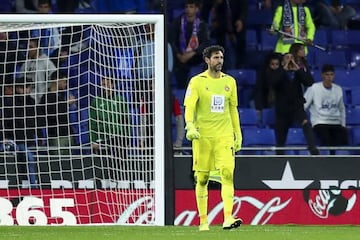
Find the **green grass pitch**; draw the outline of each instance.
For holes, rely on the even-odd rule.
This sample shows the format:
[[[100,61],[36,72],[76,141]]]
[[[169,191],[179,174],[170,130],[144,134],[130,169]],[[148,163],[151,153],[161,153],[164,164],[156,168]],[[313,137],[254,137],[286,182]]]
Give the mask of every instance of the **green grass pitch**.
[[[11,239],[22,240],[116,240],[209,240],[360,240],[360,226],[341,225],[331,226],[314,226],[292,225],[267,225],[255,226],[245,225],[235,230],[228,231],[222,230],[221,226],[211,226],[209,232],[199,232],[197,227],[171,226],[160,227],[118,226],[51,226],[43,227],[33,226],[29,227],[11,226],[10,227],[4,226],[0,226],[0,239],[13,240]]]

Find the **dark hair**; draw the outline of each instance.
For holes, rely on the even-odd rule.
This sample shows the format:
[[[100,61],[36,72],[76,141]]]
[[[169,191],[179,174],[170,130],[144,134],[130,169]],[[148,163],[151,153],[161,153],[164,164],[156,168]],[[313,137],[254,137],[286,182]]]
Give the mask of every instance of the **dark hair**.
[[[203,56],[204,60],[206,58],[210,58],[213,53],[220,51],[224,54],[225,51],[223,47],[219,45],[210,45],[212,46],[206,47],[203,51]]]
[[[185,0],[184,2],[184,6],[190,4],[195,4],[198,8],[200,5],[200,4],[198,0]]]
[[[62,71],[56,71],[52,73],[50,77],[51,80],[56,80],[61,79],[68,78],[68,76],[66,72]]]
[[[290,46],[289,53],[291,53],[292,54],[296,63],[302,63],[307,66],[308,66],[308,65],[307,61],[305,57],[299,57],[298,55],[298,51],[303,47],[305,47],[306,46],[302,43],[294,43]]]
[[[40,38],[38,38],[34,37],[36,38],[31,38],[28,40],[28,44],[30,44],[30,42],[35,42],[37,46],[39,44],[40,40]]]
[[[30,86],[30,82],[23,76],[21,77],[17,77],[15,80],[15,86],[16,88],[21,87],[28,87]]]
[[[281,64],[282,58],[283,57],[281,53],[274,52],[270,52],[266,58],[266,61],[265,62],[267,66],[272,60],[278,60]]]
[[[333,65],[329,64],[325,64],[322,66],[321,73],[330,72],[335,72],[335,69]]]
[[[289,52],[293,54],[294,57],[296,57],[298,52],[304,45],[305,44],[299,43],[293,43],[290,47]]]

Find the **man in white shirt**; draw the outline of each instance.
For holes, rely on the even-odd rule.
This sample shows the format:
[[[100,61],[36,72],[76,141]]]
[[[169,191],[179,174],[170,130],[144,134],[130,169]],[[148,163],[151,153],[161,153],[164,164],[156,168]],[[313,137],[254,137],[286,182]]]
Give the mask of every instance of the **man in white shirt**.
[[[348,145],[348,132],[345,123],[346,123],[345,116],[345,107],[343,99],[343,93],[342,88],[338,85],[333,83],[335,76],[334,65],[325,64],[322,66],[321,75],[322,81],[315,83],[310,87],[307,90],[304,95],[306,101],[304,105],[305,110],[309,109],[311,123],[315,133],[323,146],[335,146]],[[329,153],[334,154],[334,149]]]
[[[38,39],[31,39],[29,42],[27,59],[20,69],[20,76],[24,76],[27,80],[32,82],[31,92],[31,96],[35,99],[36,103],[40,102],[42,96],[46,93],[49,86],[49,80],[52,73],[56,71],[56,67],[46,54],[41,53],[38,47],[39,42]]]

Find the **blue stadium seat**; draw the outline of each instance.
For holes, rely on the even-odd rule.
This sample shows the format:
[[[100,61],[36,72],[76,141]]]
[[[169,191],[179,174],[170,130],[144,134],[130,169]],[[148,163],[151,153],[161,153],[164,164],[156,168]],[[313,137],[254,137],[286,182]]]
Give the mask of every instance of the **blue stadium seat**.
[[[239,113],[241,126],[248,127],[257,127],[258,123],[258,118],[257,111],[253,108],[240,108],[238,109]]]
[[[331,40],[332,48],[334,49],[349,48],[353,47],[360,46],[359,40],[360,38],[360,31],[356,30],[332,30],[331,33]]]
[[[262,125],[266,127],[273,127],[275,124],[275,112],[274,108],[267,108],[262,110]]]
[[[244,128],[242,129],[243,141],[243,146],[246,147],[272,147],[276,145],[275,134],[274,130],[270,128]],[[251,154],[273,154],[276,152],[272,151],[260,150],[250,151],[242,150],[241,152],[242,154],[246,153]]]
[[[297,147],[302,147],[307,146],[306,140],[304,134],[302,130],[302,128],[289,128],[286,141],[286,147],[296,146]],[[309,154],[308,150],[285,150],[285,154],[292,155],[309,155]]]
[[[313,70],[314,70],[313,65],[314,67],[316,66],[315,61],[315,57],[316,53],[318,50],[314,48],[308,48],[308,53],[306,57],[306,59],[310,67],[311,65],[312,69]]]
[[[335,50],[337,51],[330,51],[326,52],[322,51],[316,51],[315,54],[315,67],[322,68],[320,67],[324,64],[331,64],[337,67],[347,68],[349,65],[347,60],[345,51],[339,50]]]
[[[355,87],[360,87],[360,83],[359,79],[360,69],[347,70],[345,69],[336,69],[335,72],[335,78],[334,83],[336,83],[346,89],[351,89]]]
[[[297,150],[296,152],[295,150],[293,154],[300,155],[310,155],[310,154],[308,150]],[[320,155],[328,155],[330,154],[329,150],[325,150],[323,149],[321,150],[320,151]],[[286,154],[290,154],[292,153],[288,153]]]
[[[184,13],[184,8],[175,8],[173,9],[171,14],[173,15],[171,16],[173,19],[178,17],[182,14]]]
[[[329,31],[326,29],[317,29],[315,33],[315,38],[314,36],[315,42],[315,43],[327,49],[329,48],[329,39],[328,34],[329,36]]]
[[[265,30],[262,30],[260,33],[260,48],[263,50],[274,50],[275,48],[276,43],[278,38],[278,36],[269,34],[269,32]]]
[[[275,133],[273,129],[269,128],[244,128],[242,129],[243,139],[243,146],[275,146],[276,143],[275,138]]]
[[[347,108],[346,111],[346,125],[349,126],[353,127],[358,126],[360,127],[360,108]]]
[[[256,81],[256,70],[254,69],[229,69],[231,70],[227,70],[226,72],[235,78],[237,82],[238,86],[254,86]]]
[[[247,29],[246,32],[246,45],[248,50],[257,50],[259,47],[259,42],[257,36],[257,31],[254,29]]]
[[[359,147],[360,145],[360,127],[352,127],[351,130],[351,142],[352,146]],[[360,154],[360,150],[351,150],[352,154],[356,154],[356,155]]]
[[[263,10],[253,9],[249,9],[247,17],[247,21],[246,23],[249,29],[250,28],[257,28],[257,29],[269,27],[272,23],[273,13],[271,10]]]
[[[252,69],[232,69],[227,71],[227,73],[231,75],[235,78],[237,82],[238,98],[238,103],[239,107],[243,108],[247,108],[250,107],[250,100],[254,90],[254,86],[256,81],[256,70]]]
[[[352,102],[350,102],[353,107],[359,107],[360,105],[360,86],[358,87],[354,87],[350,89],[351,101]]]
[[[356,146],[360,146],[360,127],[353,127],[351,131],[352,133],[352,144]]]
[[[322,81],[321,76],[321,70],[319,69],[311,69],[311,73],[313,77],[315,82],[319,82]]]
[[[352,50],[354,51],[350,51],[349,56],[350,54],[350,67],[353,69],[360,69],[360,52],[356,50]]]
[[[294,146],[302,146],[307,144],[306,141],[302,128],[290,128],[287,135],[286,145],[289,146],[289,145]]]
[[[349,150],[335,150],[335,155],[350,155],[351,153],[351,151]]]

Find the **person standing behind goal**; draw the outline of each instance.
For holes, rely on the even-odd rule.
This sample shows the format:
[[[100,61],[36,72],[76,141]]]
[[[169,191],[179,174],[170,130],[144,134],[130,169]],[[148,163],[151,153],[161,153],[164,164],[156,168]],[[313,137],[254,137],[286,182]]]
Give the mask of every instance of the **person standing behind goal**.
[[[195,187],[197,206],[200,219],[199,231],[204,231],[209,230],[209,226],[207,214],[208,190],[208,184],[210,175],[210,171],[219,170],[221,179],[221,195],[224,205],[224,216],[223,229],[230,229],[239,227],[243,221],[241,219],[232,216],[234,192],[233,174],[235,166],[235,153],[241,149],[242,137],[238,112],[237,88],[235,79],[221,71],[224,61],[224,47],[217,45],[213,45],[204,49],[203,54],[203,58],[208,67],[207,70],[191,78],[186,91],[184,103],[185,108],[186,138],[192,142],[193,158],[193,169],[195,172],[195,179],[196,183]]]
[[[110,155],[111,159],[109,159],[109,177],[114,180],[115,180],[124,175],[129,164],[128,159],[127,150],[129,146],[130,132],[130,116],[125,99],[115,90],[115,80],[105,77],[101,78],[101,88],[102,92],[92,100],[90,110],[90,136],[92,149],[101,155],[105,152],[106,155]]]

